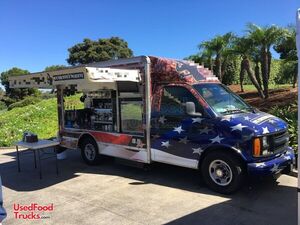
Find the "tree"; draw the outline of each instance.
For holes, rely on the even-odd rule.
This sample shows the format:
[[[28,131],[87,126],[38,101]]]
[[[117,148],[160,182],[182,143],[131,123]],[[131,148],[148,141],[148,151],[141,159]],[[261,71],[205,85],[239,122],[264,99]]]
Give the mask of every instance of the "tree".
[[[99,39],[95,41],[85,38],[82,43],[79,43],[68,49],[69,53],[69,57],[67,60],[68,63],[72,65],[84,64],[102,61],[109,60],[109,59],[128,58],[133,56],[132,50],[128,48],[128,43],[124,40],[118,37],[113,37],[106,39]]]
[[[6,93],[6,97],[8,97],[12,99],[13,100],[9,100],[6,102],[12,102],[20,100],[27,96],[32,95],[38,95],[39,93],[39,91],[35,88],[19,88],[11,89],[9,86],[8,76],[15,76],[29,74],[29,71],[25,70],[15,67],[12,68],[2,73],[1,74],[1,82],[5,89]]]
[[[297,82],[298,65],[298,61],[296,45],[296,31],[295,27],[288,27],[288,28],[285,33],[274,46],[275,51],[280,54],[280,59],[283,59],[283,65],[288,72],[292,78],[293,87],[295,87]]]
[[[235,54],[240,56],[242,59],[240,69],[241,67],[240,74],[240,79],[241,91],[243,91],[243,84],[244,74],[247,73],[251,81],[256,88],[259,94],[262,98],[265,98],[264,94],[262,90],[259,85],[259,84],[251,67],[250,62],[250,58],[254,48],[255,47],[254,42],[252,39],[245,37],[236,37],[233,42],[232,48],[227,51],[231,53],[231,54]]]
[[[62,65],[50,65],[52,66],[48,66],[43,70],[46,71],[52,71],[66,68],[66,66]]]
[[[260,27],[254,24],[250,23],[251,24],[247,24],[247,32],[248,38],[252,39],[255,45],[259,48],[260,52],[261,71],[262,73],[262,81],[264,89],[264,94],[267,99],[269,95],[268,84],[268,83],[270,75],[270,70],[271,66],[272,56],[270,49],[284,33],[283,29],[280,28],[274,25],[270,26]]]
[[[43,70],[46,71],[51,71],[58,70],[66,68],[66,66],[62,65],[50,65],[52,66],[48,66]],[[52,89],[50,92],[52,95],[55,91],[55,89]],[[44,95],[45,97],[45,94]]]
[[[220,81],[222,82],[222,75],[225,67],[223,65],[223,71],[222,68],[222,63],[224,63],[224,57],[226,50],[230,47],[231,41],[234,37],[233,33],[229,32],[223,35],[219,35],[215,36],[212,40],[202,42],[199,46],[199,49],[202,50],[202,53],[206,54],[210,60],[214,57],[215,57],[215,72]]]

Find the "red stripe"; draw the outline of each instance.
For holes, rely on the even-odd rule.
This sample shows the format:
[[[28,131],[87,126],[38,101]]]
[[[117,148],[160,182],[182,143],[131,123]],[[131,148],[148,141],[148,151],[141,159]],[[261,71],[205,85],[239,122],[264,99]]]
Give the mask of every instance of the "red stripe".
[[[100,132],[90,132],[91,135],[98,141],[108,143],[123,145],[129,145],[130,141],[131,143],[132,136],[124,134],[115,134]]]

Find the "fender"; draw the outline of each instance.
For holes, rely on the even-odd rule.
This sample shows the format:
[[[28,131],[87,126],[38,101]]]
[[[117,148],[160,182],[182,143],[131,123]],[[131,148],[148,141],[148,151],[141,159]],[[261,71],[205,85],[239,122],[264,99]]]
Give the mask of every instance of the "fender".
[[[82,139],[86,137],[90,137],[94,140],[97,145],[98,145],[96,139],[95,138],[91,133],[87,132],[83,132],[78,138],[77,143],[77,148],[81,147],[79,145]]]
[[[239,157],[243,162],[245,162],[247,161],[246,157],[242,154],[242,151],[232,146],[224,144],[214,144],[216,145],[211,145],[205,148],[202,154],[200,155],[198,165],[198,170],[201,163],[203,159],[204,159],[206,155],[213,151],[228,151]]]

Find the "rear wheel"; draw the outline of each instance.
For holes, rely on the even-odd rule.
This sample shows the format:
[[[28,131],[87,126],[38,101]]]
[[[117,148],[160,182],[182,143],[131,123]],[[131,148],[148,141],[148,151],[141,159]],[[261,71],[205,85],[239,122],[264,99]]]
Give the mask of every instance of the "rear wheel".
[[[98,147],[96,142],[91,138],[86,138],[84,139],[83,139],[80,145],[81,153],[83,159],[86,163],[90,165],[94,165],[98,164],[100,160],[100,156],[98,152]]]
[[[201,170],[202,176],[204,180],[208,187],[217,192],[224,194],[229,194],[234,192],[238,190],[242,186],[244,179],[245,175],[245,171],[243,163],[234,155],[230,153],[222,152],[212,152],[207,155],[202,161]]]

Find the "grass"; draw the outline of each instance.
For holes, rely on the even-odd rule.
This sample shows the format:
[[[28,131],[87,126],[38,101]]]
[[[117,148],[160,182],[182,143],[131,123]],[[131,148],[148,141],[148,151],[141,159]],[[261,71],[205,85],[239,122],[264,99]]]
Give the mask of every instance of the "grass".
[[[21,140],[23,132],[28,131],[38,134],[39,139],[45,138],[49,138],[57,135],[56,134],[58,129],[57,110],[57,102],[56,98],[51,98],[40,102],[33,105],[29,105],[24,107],[16,108],[6,112],[0,113],[0,125],[1,129],[0,136],[0,146],[12,146],[15,141]],[[66,98],[66,102],[70,103],[77,108],[82,108],[82,104],[79,100],[80,95],[74,95]]]
[[[290,88],[293,86],[290,84],[269,84],[269,90],[274,89],[286,88]],[[248,84],[246,85],[242,85],[244,86],[244,90],[247,91],[256,91],[256,89],[254,85]]]

